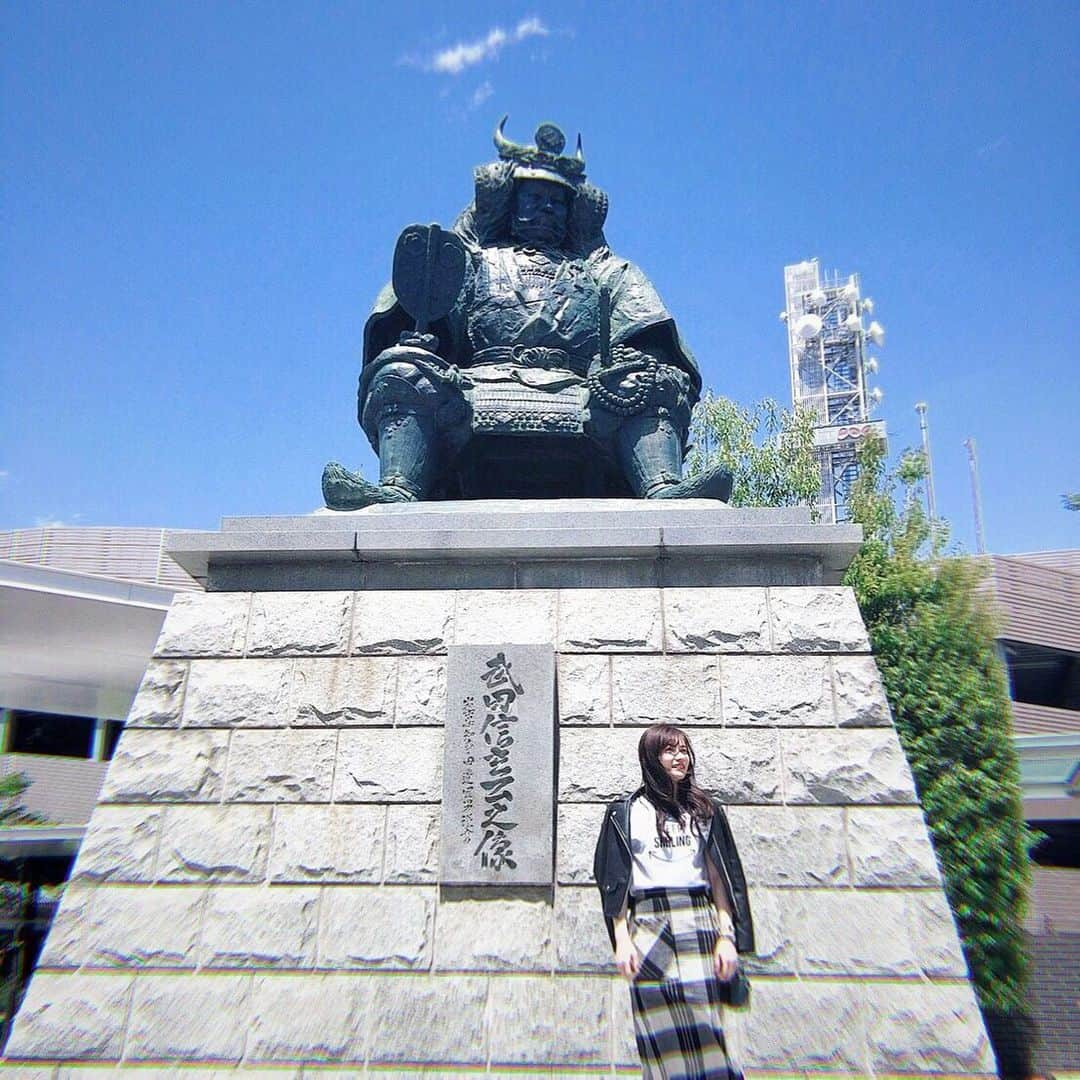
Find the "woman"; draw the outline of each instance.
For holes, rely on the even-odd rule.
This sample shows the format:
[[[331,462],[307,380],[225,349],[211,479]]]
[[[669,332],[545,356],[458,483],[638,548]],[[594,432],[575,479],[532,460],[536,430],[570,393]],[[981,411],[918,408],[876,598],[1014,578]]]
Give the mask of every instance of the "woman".
[[[730,999],[730,989],[738,968],[738,953],[753,951],[753,929],[742,868],[724,812],[695,782],[693,750],[684,731],[669,724],[656,724],[644,731],[637,748],[644,783],[637,791],[611,804],[606,810],[594,860],[594,870],[619,971],[630,981],[637,1044],[645,1080],[741,1080],[741,1070],[729,1058],[717,1005]]]

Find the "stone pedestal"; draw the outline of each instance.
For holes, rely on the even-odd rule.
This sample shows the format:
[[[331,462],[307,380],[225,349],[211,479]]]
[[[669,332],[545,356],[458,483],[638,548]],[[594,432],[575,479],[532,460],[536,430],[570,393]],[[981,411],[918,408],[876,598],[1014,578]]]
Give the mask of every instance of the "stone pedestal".
[[[637,786],[636,743],[643,725],[662,720],[686,726],[697,750],[699,778],[726,803],[751,888],[759,954],[747,960],[754,984],[752,1008],[725,1019],[748,1075],[993,1075],[993,1063],[915,791],[852,594],[835,583],[859,541],[852,526],[812,526],[795,511],[729,511],[711,504],[548,503],[402,506],[298,519],[227,520],[221,533],[175,535],[175,556],[214,591],[177,596],[130,716],[58,915],[9,1043],[7,1065],[26,1076],[98,1076],[161,1064],[295,1076],[510,1074],[604,1076],[637,1074],[628,991],[614,971],[589,867],[603,803]],[[553,887],[446,888],[437,883],[447,646],[495,642],[555,645],[559,728],[555,881]]]

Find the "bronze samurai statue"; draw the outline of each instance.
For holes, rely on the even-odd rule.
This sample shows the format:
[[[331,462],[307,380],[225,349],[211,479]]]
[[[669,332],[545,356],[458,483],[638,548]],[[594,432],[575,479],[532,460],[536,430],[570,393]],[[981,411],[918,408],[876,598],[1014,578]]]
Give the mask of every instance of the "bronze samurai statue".
[[[467,498],[582,497],[701,498],[727,500],[731,476],[720,468],[684,480],[682,471],[691,411],[702,388],[698,367],[656,291],[638,267],[611,252],[602,233],[609,202],[605,193],[586,181],[580,136],[575,155],[564,155],[565,136],[554,124],[540,125],[533,146],[520,146],[504,136],[505,117],[494,134],[500,160],[475,169],[475,198],[447,233],[435,225],[406,227],[395,251],[393,282],[382,291],[366,324],[358,399],[358,420],[379,457],[380,477],[376,484],[334,462],[323,471],[323,491],[327,507],[348,511],[376,503]]]

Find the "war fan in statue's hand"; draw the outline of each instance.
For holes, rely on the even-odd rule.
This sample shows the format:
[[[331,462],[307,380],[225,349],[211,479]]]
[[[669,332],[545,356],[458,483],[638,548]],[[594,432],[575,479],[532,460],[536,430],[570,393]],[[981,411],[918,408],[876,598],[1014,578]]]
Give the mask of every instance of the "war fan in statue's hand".
[[[448,315],[461,292],[465,279],[467,254],[463,243],[454,233],[444,231],[437,224],[408,226],[401,232],[395,249],[392,277],[393,289],[402,307],[415,321],[415,331],[402,331],[401,344],[413,343],[414,338],[431,339],[430,351],[436,352],[439,340],[428,333],[431,323]]]

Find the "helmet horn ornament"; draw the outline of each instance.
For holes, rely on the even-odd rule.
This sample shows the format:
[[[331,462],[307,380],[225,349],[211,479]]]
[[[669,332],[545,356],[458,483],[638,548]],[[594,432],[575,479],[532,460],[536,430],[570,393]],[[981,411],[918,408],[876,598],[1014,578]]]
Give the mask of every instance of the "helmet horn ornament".
[[[499,153],[500,158],[504,159],[508,159],[510,154],[519,149],[517,145],[505,137],[503,130],[508,120],[508,114],[505,114],[496,127],[493,138],[495,146]]]
[[[529,146],[516,143],[507,137],[504,130],[508,119],[507,113],[495,128],[493,139],[500,158],[521,168],[524,175],[535,172],[552,174],[551,179],[574,184],[580,183],[585,178],[585,162],[580,134],[578,135],[576,152],[573,157],[562,155],[566,145],[566,139],[562,131],[554,124],[545,122],[538,127],[535,134],[535,145]]]

